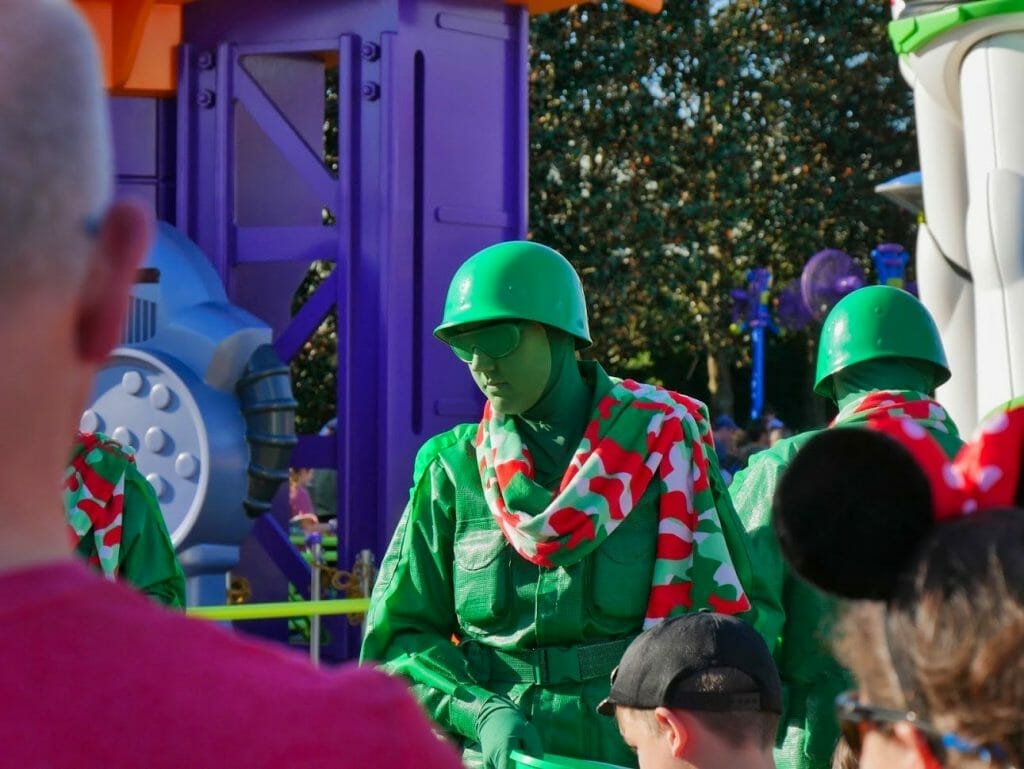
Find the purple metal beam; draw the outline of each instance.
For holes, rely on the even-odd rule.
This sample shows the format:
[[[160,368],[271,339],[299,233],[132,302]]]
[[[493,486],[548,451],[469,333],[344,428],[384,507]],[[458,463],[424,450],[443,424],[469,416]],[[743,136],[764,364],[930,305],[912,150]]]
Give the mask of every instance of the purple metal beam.
[[[236,255],[235,260],[237,264],[249,262],[298,261],[310,263],[318,260],[331,261],[335,258],[337,235],[332,229],[321,225],[306,225],[302,226],[248,227],[235,226]]]
[[[336,181],[325,168],[321,159],[311,149],[236,58],[233,69],[234,97],[249,113],[267,136],[288,159],[292,165],[325,205],[332,203],[337,195]]]
[[[311,0],[287,8],[277,0],[204,0],[185,6],[185,37],[179,106],[179,224],[210,256],[234,301],[271,323],[281,357],[291,358],[334,306],[338,315],[338,432],[333,439],[304,438],[294,458],[297,465],[320,466],[333,461],[338,472],[340,563],[350,565],[360,549],[369,548],[380,557],[406,500],[413,456],[421,441],[459,421],[478,420],[482,399],[463,367],[432,335],[451,274],[466,257],[486,244],[526,235],[526,12],[493,0]],[[318,158],[324,119],[323,62],[312,53],[324,52],[338,62],[339,173],[335,180]],[[290,315],[292,293],[312,257],[337,261],[333,273],[293,319]],[[321,206],[335,213],[335,225],[320,227]]]
[[[282,360],[289,361],[295,357],[305,342],[337,304],[341,268],[339,264],[323,281],[300,309],[289,326],[279,334],[274,343],[275,351]]]

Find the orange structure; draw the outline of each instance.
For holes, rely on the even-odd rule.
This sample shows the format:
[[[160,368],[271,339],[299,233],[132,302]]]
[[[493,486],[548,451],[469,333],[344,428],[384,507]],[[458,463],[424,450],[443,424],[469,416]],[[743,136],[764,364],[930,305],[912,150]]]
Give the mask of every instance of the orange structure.
[[[193,0],[77,0],[77,4],[89,21],[100,45],[107,89],[114,95],[155,96],[171,95],[176,91],[177,70],[176,47],[181,42],[182,28],[182,5]]]
[[[176,48],[181,42],[183,5],[196,0],[75,0],[90,22],[99,43],[103,59],[106,85],[112,96],[169,96],[176,91],[177,71]],[[577,4],[577,0],[505,0],[510,5],[524,6],[531,15],[563,10]],[[651,13],[661,12],[664,0],[624,0],[627,4]]]
[[[580,0],[506,0],[507,4],[525,6],[531,15],[535,15],[562,10],[581,4]],[[632,6],[650,13],[659,13],[663,7],[663,0],[624,0],[625,4]]]

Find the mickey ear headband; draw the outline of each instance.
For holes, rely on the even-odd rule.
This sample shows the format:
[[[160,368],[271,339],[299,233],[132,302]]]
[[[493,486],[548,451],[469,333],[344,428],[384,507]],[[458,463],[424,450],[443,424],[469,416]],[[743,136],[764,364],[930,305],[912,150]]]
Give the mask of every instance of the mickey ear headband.
[[[868,420],[866,428],[835,428],[814,436],[794,459],[777,488],[773,504],[774,527],[784,555],[798,574],[823,590],[846,598],[884,600],[892,596],[897,580],[936,523],[968,515],[977,510],[1022,505],[1021,463],[1024,452],[1024,399],[1008,403],[987,418],[973,441],[963,446],[954,460],[949,460],[930,433],[912,419],[887,417]]]

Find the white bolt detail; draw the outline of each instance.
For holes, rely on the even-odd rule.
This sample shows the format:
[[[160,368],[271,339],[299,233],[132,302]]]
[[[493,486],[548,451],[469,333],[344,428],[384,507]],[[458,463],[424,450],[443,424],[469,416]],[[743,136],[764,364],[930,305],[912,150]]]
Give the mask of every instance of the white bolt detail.
[[[132,448],[137,448],[135,437],[127,427],[119,426],[110,434],[112,438],[124,446],[128,446]]]
[[[152,487],[158,499],[162,500],[166,497],[167,491],[167,485],[161,476],[156,473],[151,473],[146,475],[146,479]]]
[[[167,443],[167,435],[160,427],[152,426],[146,432],[144,436],[144,443],[147,449],[157,454],[164,449]]]
[[[152,387],[150,394],[149,399],[152,406],[160,410],[164,410],[168,408],[171,402],[172,394],[168,387],[163,384],[158,384]]]
[[[138,371],[132,370],[124,374],[121,381],[122,388],[128,395],[137,395],[141,390],[143,386],[143,379],[141,375]]]
[[[101,430],[102,421],[97,413],[91,409],[87,409],[82,415],[80,421],[79,428],[82,432],[91,433],[97,432]]]
[[[196,473],[198,469],[198,461],[192,453],[188,452],[182,452],[175,458],[175,471],[180,477],[188,479],[193,477]]]

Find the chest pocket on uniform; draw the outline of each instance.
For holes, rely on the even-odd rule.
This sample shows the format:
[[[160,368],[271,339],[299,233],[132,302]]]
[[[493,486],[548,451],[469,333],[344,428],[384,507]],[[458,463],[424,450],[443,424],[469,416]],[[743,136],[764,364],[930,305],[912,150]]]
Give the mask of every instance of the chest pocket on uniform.
[[[501,623],[509,607],[510,597],[510,557],[511,549],[500,530],[485,529],[465,532],[458,535],[454,544],[455,573],[454,578],[455,609],[460,621],[484,629],[493,628]]]
[[[591,556],[589,601],[594,619],[608,618],[632,620],[640,620],[644,616],[650,592],[657,535],[656,505],[643,501],[618,528],[610,534]]]

